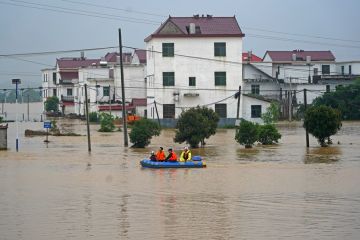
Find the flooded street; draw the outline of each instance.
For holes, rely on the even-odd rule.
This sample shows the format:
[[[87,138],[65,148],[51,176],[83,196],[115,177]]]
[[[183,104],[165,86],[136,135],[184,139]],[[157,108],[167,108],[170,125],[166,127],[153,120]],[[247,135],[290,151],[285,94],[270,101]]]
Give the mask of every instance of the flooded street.
[[[163,130],[161,136],[154,138],[147,149],[123,148],[123,132],[107,133],[97,133],[98,126],[92,125],[92,153],[88,155],[86,137],[50,137],[48,146],[43,143],[44,137],[23,138],[25,128],[42,129],[42,123],[23,122],[21,126],[20,153],[15,153],[15,124],[10,122],[8,145],[12,149],[0,152],[0,239],[140,239],[360,239],[360,122],[344,122],[341,131],[333,138],[334,146],[321,149],[314,138],[310,138],[310,150],[305,149],[305,133],[299,123],[282,124],[278,127],[283,136],[279,145],[268,147],[257,146],[252,149],[245,149],[234,140],[235,129],[219,129],[217,134],[209,139],[205,148],[193,150],[193,155],[201,155],[205,157],[208,167],[204,169],[141,169],[139,161],[160,146],[173,147],[179,153],[183,145],[171,143],[175,133],[171,130]],[[85,135],[86,128],[82,122],[67,120],[58,125],[63,128]]]

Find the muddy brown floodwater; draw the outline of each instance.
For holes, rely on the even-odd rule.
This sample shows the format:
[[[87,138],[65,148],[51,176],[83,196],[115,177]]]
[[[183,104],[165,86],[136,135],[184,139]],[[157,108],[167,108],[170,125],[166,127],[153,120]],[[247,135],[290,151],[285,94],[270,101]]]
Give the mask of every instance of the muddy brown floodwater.
[[[327,148],[320,148],[314,138],[310,139],[311,149],[305,149],[304,129],[298,124],[281,124],[279,128],[283,136],[279,145],[268,147],[259,146],[248,150],[237,144],[234,139],[235,130],[218,130],[217,134],[209,139],[205,148],[193,150],[193,154],[204,156],[209,167],[203,169],[179,169],[165,170],[143,169],[139,166],[139,161],[160,146],[173,147],[179,151],[182,145],[171,143],[175,132],[165,129],[160,136],[153,139],[151,145],[145,149],[124,148],[122,133],[99,133],[95,131],[98,126],[92,126],[92,154],[87,153],[86,137],[51,137],[48,146],[43,143],[44,137],[25,138],[20,135],[20,152],[15,153],[14,124],[10,125],[9,151],[0,151],[0,239],[53,239],[196,239],[360,239],[360,122],[345,122],[341,131],[333,137],[334,145]],[[85,135],[86,127],[78,121],[64,121],[59,126]],[[41,129],[41,123],[21,123],[21,133],[27,128]]]

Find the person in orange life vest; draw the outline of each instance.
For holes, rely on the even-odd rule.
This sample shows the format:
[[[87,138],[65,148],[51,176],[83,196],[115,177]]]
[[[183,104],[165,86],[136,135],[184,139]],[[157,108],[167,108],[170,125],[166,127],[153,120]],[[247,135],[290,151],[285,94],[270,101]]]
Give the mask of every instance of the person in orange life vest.
[[[184,149],[181,154],[180,156],[180,160],[181,162],[185,162],[191,160],[191,153],[189,149],[187,148],[189,147],[184,147]]]
[[[165,159],[165,154],[163,150],[163,147],[159,147],[161,148],[157,151],[156,156],[156,160],[159,161],[164,161]]]
[[[151,151],[150,160],[152,161],[156,161],[156,159],[155,152],[153,151]]]
[[[169,148],[168,152],[169,152],[168,156],[166,157],[165,161],[174,162],[178,161],[177,160],[177,156],[176,153],[171,149],[173,148]]]

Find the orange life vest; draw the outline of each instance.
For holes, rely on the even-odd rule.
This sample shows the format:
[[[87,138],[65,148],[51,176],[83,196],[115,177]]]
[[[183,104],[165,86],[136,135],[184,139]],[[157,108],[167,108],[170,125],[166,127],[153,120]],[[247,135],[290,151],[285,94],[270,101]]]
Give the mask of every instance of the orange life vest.
[[[160,151],[160,149],[156,154],[156,160],[160,161],[164,161],[165,159],[165,155],[164,151]]]
[[[170,156],[169,161],[177,161],[177,156],[175,152],[173,151],[171,154],[171,158]]]

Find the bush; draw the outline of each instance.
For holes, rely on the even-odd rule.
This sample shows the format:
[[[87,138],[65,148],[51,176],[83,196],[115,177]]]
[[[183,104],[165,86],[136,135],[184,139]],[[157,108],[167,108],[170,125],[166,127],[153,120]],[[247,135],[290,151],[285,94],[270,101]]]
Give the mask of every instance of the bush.
[[[264,145],[269,145],[279,142],[277,141],[281,138],[281,134],[278,131],[274,125],[270,124],[265,124],[267,125],[262,125],[258,126],[258,141]]]
[[[241,120],[240,126],[237,128],[235,137],[236,141],[242,145],[245,145],[245,148],[251,148],[254,143],[258,140],[258,124],[253,123],[245,120],[243,120],[242,122]]]
[[[279,105],[275,102],[271,102],[270,106],[267,109],[267,110],[261,117],[265,124],[271,124],[277,122],[279,118],[280,114],[280,110]]]
[[[100,115],[99,113],[100,127],[99,132],[112,132],[115,128],[114,122],[113,124],[114,119],[113,115],[112,115],[108,113],[101,113]]]
[[[199,107],[194,108],[190,108],[190,109],[181,113],[177,122],[176,127],[176,133],[174,141],[180,143],[186,142],[193,148],[197,148],[200,142],[205,145],[205,139],[216,133],[217,125],[219,120],[219,116],[211,109],[204,107]]]
[[[98,113],[96,112],[93,112],[89,113],[89,122],[98,122],[99,118],[98,120]]]
[[[132,129],[129,135],[130,139],[130,140],[133,144],[133,147],[143,148],[148,145],[150,144],[150,139],[154,136],[158,136],[160,133],[160,126],[156,123],[150,120],[146,119],[141,119],[139,120],[134,122]]]
[[[53,97],[48,97],[46,101],[45,102],[45,109],[47,112],[51,112],[52,111],[54,112],[58,112],[59,106],[59,99],[55,96],[51,96]]]
[[[341,127],[341,115],[339,111],[330,107],[324,106],[315,106],[307,109],[305,113],[304,122],[304,126],[312,135],[318,139],[318,141],[322,147],[328,145],[324,142],[327,138],[329,144],[331,141],[330,136],[335,135]]]

